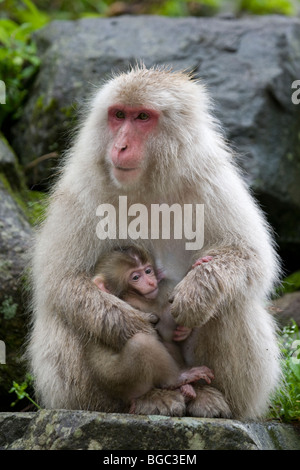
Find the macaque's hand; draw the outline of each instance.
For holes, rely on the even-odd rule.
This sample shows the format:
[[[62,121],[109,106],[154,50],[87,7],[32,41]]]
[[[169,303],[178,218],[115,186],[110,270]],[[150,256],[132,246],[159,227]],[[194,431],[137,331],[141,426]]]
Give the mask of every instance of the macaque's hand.
[[[152,312],[149,313],[143,312],[143,315],[146,315],[148,319],[149,322],[154,326],[158,323],[159,319],[159,317],[156,313]]]
[[[183,326],[177,326],[173,334],[173,341],[184,341],[190,334],[192,330],[193,329]]]
[[[207,262],[211,261],[214,258],[211,256],[207,256],[200,258],[196,260],[196,261],[192,266],[192,268],[196,268],[195,267]]]
[[[192,268],[182,280],[174,289],[169,301],[172,304],[170,309],[175,321],[178,325],[183,325],[186,327],[191,328],[205,324],[213,314],[216,306],[219,300],[219,286],[217,275],[214,269],[214,261],[212,256],[208,256],[200,258],[193,264]],[[220,293],[222,295],[222,290]]]

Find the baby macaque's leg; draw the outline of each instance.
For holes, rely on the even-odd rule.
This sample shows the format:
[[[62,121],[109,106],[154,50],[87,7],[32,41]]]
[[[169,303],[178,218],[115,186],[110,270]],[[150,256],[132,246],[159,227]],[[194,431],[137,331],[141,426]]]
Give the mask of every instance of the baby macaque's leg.
[[[185,370],[179,374],[179,376],[175,385],[167,386],[161,388],[166,388],[170,390],[173,390],[177,388],[180,388],[185,385],[191,383],[196,382],[201,379],[204,379],[209,385],[214,378],[215,378],[214,374],[212,370],[205,366],[200,366],[202,367],[193,367],[190,369]]]
[[[197,396],[193,386],[190,384],[185,384],[180,387],[180,391],[183,396],[187,399],[193,399]]]

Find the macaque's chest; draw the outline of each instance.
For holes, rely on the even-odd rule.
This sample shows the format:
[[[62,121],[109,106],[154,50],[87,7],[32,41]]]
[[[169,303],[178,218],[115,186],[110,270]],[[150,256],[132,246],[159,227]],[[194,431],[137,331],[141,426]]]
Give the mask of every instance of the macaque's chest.
[[[163,270],[165,276],[174,286],[181,281],[191,267],[193,252],[189,251],[185,249],[185,240],[152,240],[155,258],[156,258],[157,267]]]

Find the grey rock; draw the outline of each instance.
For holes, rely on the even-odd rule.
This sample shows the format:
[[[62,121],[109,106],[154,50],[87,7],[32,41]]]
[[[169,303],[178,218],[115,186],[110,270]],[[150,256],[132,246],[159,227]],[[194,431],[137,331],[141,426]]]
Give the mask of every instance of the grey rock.
[[[20,278],[26,265],[26,252],[29,246],[31,234],[31,228],[23,211],[14,197],[13,193],[0,177],[0,304],[6,295],[17,299],[19,296],[18,291],[20,288]]]
[[[186,450],[278,450],[286,449],[293,450],[300,450],[300,438],[293,426],[270,422],[241,422],[233,420],[198,418],[173,418],[162,416],[143,416],[112,414],[82,411],[52,410],[42,410],[36,413],[0,413],[0,448],[5,449],[32,450],[169,450],[179,451]]]
[[[25,337],[28,331],[27,326],[27,320],[24,310],[25,296],[23,296],[23,285],[21,281],[27,262],[27,251],[30,245],[31,232],[31,228],[27,219],[6,179],[0,173],[0,340],[4,342],[5,346],[5,364],[0,364],[0,409],[7,409],[6,404],[11,402],[15,399],[7,396],[14,380],[18,381],[23,379],[25,374],[24,367],[20,358],[22,354],[22,349]]]
[[[293,319],[300,328],[300,291],[296,292],[288,293],[279,298],[274,300],[272,304],[274,310],[275,316],[281,325],[289,324],[290,320]]]
[[[76,124],[76,110],[97,86],[114,71],[127,69],[129,65],[142,59],[148,67],[157,64],[169,64],[175,69],[192,69],[206,84],[215,103],[215,111],[225,128],[226,135],[241,156],[240,161],[246,179],[250,184],[276,230],[282,251],[297,257],[300,241],[300,112],[300,105],[292,104],[292,82],[300,77],[300,19],[276,16],[235,19],[217,18],[171,18],[150,16],[124,17],[101,19],[84,19],[76,21],[55,21],[35,34],[42,66],[29,94],[22,118],[13,130],[13,144],[24,165],[46,154],[35,168],[35,173],[28,172],[30,184],[46,185],[52,183],[49,174],[56,174],[51,168],[57,166],[57,158],[68,143],[69,130]]]
[[[13,150],[8,143],[4,136],[0,132],[0,173],[4,174],[9,183],[11,187],[17,189],[21,188],[24,184],[24,180],[21,169],[20,170],[17,158]]]

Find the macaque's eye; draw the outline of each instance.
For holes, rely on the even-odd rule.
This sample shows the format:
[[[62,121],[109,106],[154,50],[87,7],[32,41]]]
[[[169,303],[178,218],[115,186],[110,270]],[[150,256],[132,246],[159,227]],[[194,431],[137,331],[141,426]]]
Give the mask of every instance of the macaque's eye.
[[[153,273],[153,270],[151,266],[150,266],[146,268],[145,271],[146,274],[150,274]]]
[[[133,273],[131,276],[131,280],[134,281],[138,281],[140,278],[140,274],[137,273]]]
[[[145,120],[149,119],[149,115],[146,113],[143,112],[141,113],[137,116],[137,119],[141,120]]]
[[[119,119],[124,119],[125,117],[125,113],[123,111],[119,110],[120,111],[116,111],[115,116]]]

